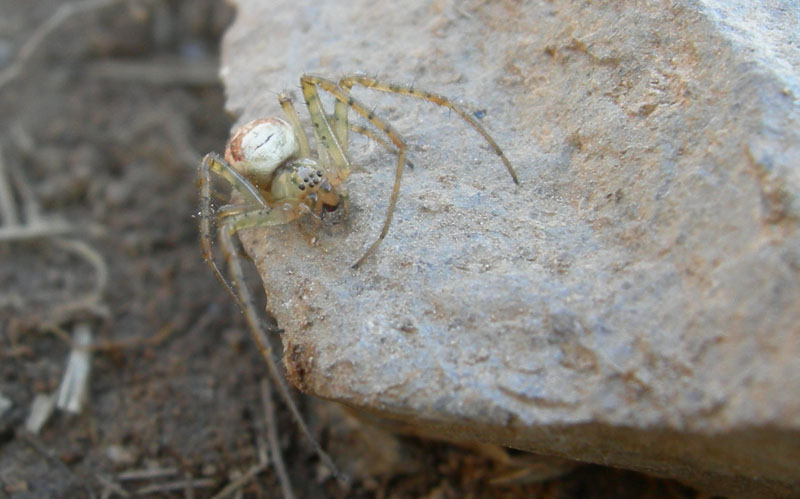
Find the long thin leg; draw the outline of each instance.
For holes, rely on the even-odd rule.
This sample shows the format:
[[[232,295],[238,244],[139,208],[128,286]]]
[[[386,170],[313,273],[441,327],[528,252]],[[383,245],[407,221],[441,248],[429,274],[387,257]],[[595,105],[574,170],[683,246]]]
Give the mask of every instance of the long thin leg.
[[[217,265],[213,256],[212,241],[213,235],[212,224],[216,220],[225,220],[227,225],[235,232],[249,227],[277,225],[286,223],[296,218],[296,210],[283,210],[270,208],[253,185],[216,153],[208,153],[203,160],[198,173],[198,180],[200,192],[200,225],[202,256],[218,279],[229,292],[240,308],[244,308],[238,296]],[[237,192],[243,195],[246,201],[242,204],[222,206],[215,214],[211,206],[211,171],[225,178]]]
[[[244,202],[265,208],[268,206],[256,187],[235,169],[220,155],[212,152],[206,155],[201,164],[198,181],[201,183],[201,196],[203,193],[203,184],[205,183],[209,201],[211,192],[210,181],[210,172],[214,172],[222,177],[238,192],[244,197]]]
[[[233,237],[239,230],[252,227],[284,224],[296,217],[296,210],[271,209],[266,205],[256,189],[217,154],[212,153],[206,156],[201,164],[199,175],[201,206],[200,213],[201,243],[204,260],[236,301],[243,313],[259,350],[267,365],[270,375],[277,385],[282,396],[301,430],[309,440],[322,461],[329,467],[339,480],[348,480],[338,470],[330,457],[321,448],[313,437],[302,419],[271,353],[271,348],[265,333],[252,297],[246,285],[237,250]],[[211,226],[214,215],[211,206],[211,180],[210,176],[212,171],[222,176],[238,191],[244,193],[258,208],[244,211],[243,205],[230,205],[223,207],[217,216],[224,221],[219,231],[219,240],[224,257],[227,262],[232,284],[230,285],[214,261],[211,241],[213,232]]]
[[[509,161],[499,146],[475,118],[446,97],[432,92],[416,89],[411,86],[406,86],[381,82],[374,78],[363,75],[354,74],[343,77],[338,83],[347,94],[354,84],[356,84],[379,91],[406,95],[426,100],[440,106],[445,107],[455,112],[480,133],[493,149],[503,162],[515,183],[519,184],[517,174]]]
[[[405,160],[407,146],[401,135],[387,122],[379,117],[331,80],[315,75],[302,75],[301,82],[312,121],[322,119],[326,125],[330,128],[326,119],[320,103],[317,86],[328,92],[340,102],[344,102],[357,113],[369,120],[372,124],[385,133],[398,150],[395,181],[386,218],[379,237],[367,250],[361,258],[353,264],[353,268],[359,267],[377,247],[387,234],[393,215],[399,191]],[[332,138],[328,142],[334,142],[339,151],[341,149],[337,140]],[[321,123],[319,127],[315,122],[315,128],[322,128]],[[320,114],[315,117],[315,112]],[[311,109],[314,103],[314,110]]]
[[[202,255],[214,274],[241,308],[244,307],[236,293],[218,267],[213,257],[212,242],[213,235],[212,224],[215,218],[211,204],[211,175],[212,171],[226,179],[232,186],[258,206],[268,207],[254,186],[229,165],[222,157],[215,153],[210,153],[205,156],[198,171],[198,181],[200,193],[200,228]]]
[[[344,152],[347,153],[349,146],[349,140],[348,131],[349,127],[348,118],[348,109],[346,103],[339,100],[335,100],[334,105],[334,112],[330,117],[330,121]]]
[[[301,431],[311,443],[315,451],[323,462],[334,474],[339,481],[348,482],[347,478],[340,472],[331,458],[319,445],[306,425],[291,395],[281,372],[278,368],[272,354],[272,349],[259,316],[252,296],[246,285],[233,235],[238,231],[235,217],[231,217],[229,221],[224,224],[220,233],[220,242],[237,295],[237,300],[242,306],[242,311],[258,348],[267,365],[271,377],[277,385],[281,395],[288,407]],[[251,220],[241,226],[273,225],[270,219],[261,217],[256,213],[238,215],[240,222],[249,215]]]
[[[315,137],[331,160],[335,176],[340,180],[344,180],[349,176],[351,169],[351,164],[338,138],[331,127],[321,103],[313,78],[303,74],[301,78],[301,85],[304,98],[313,127]]]
[[[298,139],[300,147],[300,158],[307,158],[311,157],[310,148],[308,138],[303,128],[297,113],[290,98],[283,93],[279,95],[279,102],[293,128],[295,135]]]
[[[400,152],[388,142],[369,129],[357,124],[349,124],[349,130],[354,133],[357,133],[366,137],[371,140],[375,141],[391,153],[396,155]],[[414,168],[414,164],[408,159],[406,159],[406,166],[412,169]],[[338,104],[341,101],[337,101]]]
[[[349,146],[348,133],[348,128],[350,128],[348,121],[348,117],[349,111],[347,102],[339,99],[336,99],[334,103],[334,110],[331,121],[334,131],[338,137],[343,150],[347,152]],[[345,88],[339,83],[339,87],[346,92],[349,93],[349,88]]]

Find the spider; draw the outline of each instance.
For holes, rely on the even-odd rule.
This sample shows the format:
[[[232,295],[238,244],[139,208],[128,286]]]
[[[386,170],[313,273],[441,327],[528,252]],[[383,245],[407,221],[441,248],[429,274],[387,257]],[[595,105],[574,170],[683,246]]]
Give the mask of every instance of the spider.
[[[357,85],[379,91],[405,95],[426,100],[455,112],[477,131],[499,156],[515,183],[519,184],[516,172],[498,145],[473,117],[446,97],[435,93],[385,82],[359,74],[347,75],[337,82],[318,75],[304,74],[300,79],[303,96],[311,121],[318,151],[316,159],[312,156],[309,141],[290,98],[281,93],[278,98],[287,120],[274,117],[252,121],[235,130],[226,146],[224,157],[212,152],[205,156],[199,170],[201,244],[203,257],[219,280],[228,290],[240,307],[273,379],[302,431],[310,440],[321,458],[337,476],[341,477],[332,461],[313,439],[296,408],[271,353],[271,349],[249,290],[244,284],[244,276],[233,236],[243,229],[284,224],[305,215],[319,218],[343,204],[344,196],[339,187],[350,175],[352,167],[347,154],[349,132],[360,133],[373,139],[397,155],[395,180],[385,221],[378,237],[351,267],[359,267],[375,250],[387,234],[395,207],[406,159],[407,143],[393,127],[350,94],[351,87]],[[211,204],[211,172],[229,183],[241,199],[213,210]],[[212,225],[218,226],[218,237],[231,279],[230,284],[216,264],[212,252]],[[348,122],[349,108],[366,119],[387,137],[388,141],[368,129]],[[320,102],[319,88],[335,98],[333,113],[328,115]]]

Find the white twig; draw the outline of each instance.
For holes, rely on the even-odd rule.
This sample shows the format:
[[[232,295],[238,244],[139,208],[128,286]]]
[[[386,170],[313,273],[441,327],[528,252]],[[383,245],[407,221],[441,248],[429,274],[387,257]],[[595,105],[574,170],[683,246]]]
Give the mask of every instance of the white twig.
[[[90,264],[94,269],[95,283],[93,291],[85,298],[85,302],[100,302],[107,286],[109,273],[107,265],[104,258],[90,245],[80,240],[59,239],[54,239],[55,244],[78,255]]]
[[[188,486],[193,489],[198,488],[208,488],[213,487],[218,483],[212,479],[196,479],[194,480],[179,480],[165,483],[146,486],[134,491],[138,495],[153,495],[161,493],[185,490]]]
[[[13,407],[13,402],[1,393],[0,394],[0,418],[2,418],[5,413]]]
[[[74,228],[68,224],[59,222],[40,222],[35,224],[19,225],[0,227],[0,242],[5,241],[12,241],[38,239],[67,234],[74,231]]]
[[[32,404],[30,413],[25,423],[25,429],[32,434],[37,435],[41,429],[50,417],[55,406],[55,398],[53,394],[46,394],[40,393],[35,396]]]
[[[56,406],[60,409],[76,414],[80,413],[87,398],[89,379],[91,368],[91,357],[90,348],[92,341],[92,334],[89,325],[85,323],[78,323],[74,328],[72,340],[73,346],[68,359],[67,366],[57,393]]]
[[[116,478],[120,481],[143,480],[148,480],[174,476],[178,474],[178,470],[175,468],[152,468],[154,469],[131,470],[119,473]]]

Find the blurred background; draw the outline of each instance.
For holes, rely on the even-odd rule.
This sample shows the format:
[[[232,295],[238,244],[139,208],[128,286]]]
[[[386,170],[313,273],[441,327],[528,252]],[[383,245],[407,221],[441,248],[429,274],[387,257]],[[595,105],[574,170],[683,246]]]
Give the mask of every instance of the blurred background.
[[[236,12],[228,3],[210,0],[0,0],[0,333],[0,497],[216,497],[280,497],[281,488],[265,457],[264,367],[237,308],[203,263],[198,242],[196,169],[203,153],[222,150],[234,118],[224,111],[224,91],[217,77],[220,39]],[[297,496],[364,497],[693,497],[696,493],[675,483],[618,470],[546,460],[493,447],[453,445],[394,435],[367,427],[336,406],[297,397],[317,439],[355,479],[348,489],[335,482],[297,430],[282,404],[277,404],[280,443]]]

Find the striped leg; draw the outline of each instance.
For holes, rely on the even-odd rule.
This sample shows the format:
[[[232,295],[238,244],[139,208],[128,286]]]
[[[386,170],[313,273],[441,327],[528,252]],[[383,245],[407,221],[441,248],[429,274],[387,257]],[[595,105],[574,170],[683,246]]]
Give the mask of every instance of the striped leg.
[[[360,125],[351,123],[349,126],[350,131],[364,136],[371,140],[375,141],[389,152],[395,155],[399,154],[399,152],[394,146],[371,130]],[[413,169],[415,165],[406,157],[406,167]],[[334,118],[329,117],[329,121]]]
[[[445,96],[431,92],[416,89],[411,86],[405,86],[382,82],[372,77],[354,74],[343,77],[338,84],[348,94],[353,85],[359,85],[379,91],[406,95],[425,100],[449,109],[456,113],[476,130],[487,142],[503,162],[515,183],[519,184],[517,174],[499,146],[473,116],[458,106]]]
[[[200,193],[200,228],[202,255],[204,259],[218,279],[229,292],[240,307],[244,308],[232,286],[228,282],[218,267],[213,256],[212,243],[213,233],[212,226],[217,218],[211,205],[211,176],[212,172],[222,177],[250,203],[263,209],[267,209],[266,203],[253,185],[225,161],[222,157],[215,153],[205,155],[198,172],[198,181]]]
[[[306,425],[297,407],[281,372],[273,356],[271,347],[265,331],[265,325],[260,319],[254,299],[246,285],[240,257],[233,236],[239,230],[247,227],[283,224],[287,221],[275,215],[278,209],[266,214],[259,209],[257,212],[247,212],[231,216],[224,224],[220,233],[220,244],[229,269],[234,288],[236,292],[235,299],[239,304],[258,348],[268,367],[270,376],[277,385],[282,398],[287,405],[301,431],[312,445],[317,454],[325,465],[333,472],[337,479],[343,482],[348,482],[348,478],[340,472],[331,458],[320,446]]]
[[[302,91],[312,124],[315,138],[330,160],[331,164],[320,158],[325,168],[332,169],[330,177],[335,177],[341,182],[350,175],[351,165],[337,134],[333,130],[321,103],[316,86],[317,80],[322,78],[306,75],[302,75],[301,80]]]
[[[302,126],[298,115],[290,98],[284,94],[279,94],[279,102],[291,126],[293,127],[296,138],[297,137],[300,147],[300,158],[306,158],[311,157],[308,138]]]
[[[323,77],[314,75],[303,75],[300,80],[315,130],[319,135],[319,139],[324,145],[329,154],[344,154],[337,138],[333,136],[333,132],[320,103],[317,87],[321,88],[332,95],[337,101],[345,104],[386,134],[389,139],[398,150],[395,179],[387,215],[379,237],[353,265],[353,269],[359,267],[377,247],[387,234],[391,222],[399,191],[405,160],[407,146],[403,138],[388,122],[377,116],[333,81]]]
[[[272,350],[265,331],[265,325],[260,319],[255,302],[246,285],[237,246],[233,237],[238,231],[248,228],[285,224],[298,216],[299,210],[285,210],[269,208],[253,185],[243,177],[220,156],[213,153],[207,155],[201,164],[198,181],[201,195],[200,219],[201,243],[203,258],[240,307],[258,348],[268,367],[270,376],[277,385],[280,393],[301,430],[312,444],[319,457],[333,472],[339,480],[347,480],[338,470],[329,455],[320,447],[303,420],[272,354]],[[211,172],[221,176],[246,198],[248,204],[228,205],[220,208],[215,214],[211,206]],[[215,262],[212,247],[213,230],[211,225],[218,220],[222,223],[218,234],[222,253],[227,264],[231,281],[229,283]]]

